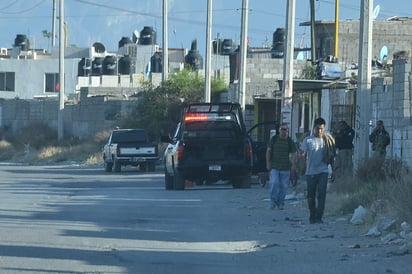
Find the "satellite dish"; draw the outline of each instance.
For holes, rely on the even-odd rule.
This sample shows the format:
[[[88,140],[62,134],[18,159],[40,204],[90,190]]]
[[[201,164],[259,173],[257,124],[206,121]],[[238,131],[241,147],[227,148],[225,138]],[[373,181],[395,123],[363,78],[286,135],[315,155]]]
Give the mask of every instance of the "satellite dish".
[[[374,21],[378,16],[380,11],[380,5],[378,5],[374,8],[373,13],[373,17]]]
[[[380,51],[380,60],[383,61],[387,60],[388,56],[388,48],[387,46],[383,46]]]
[[[95,42],[93,45],[94,49],[95,47],[95,52],[98,53],[103,53],[105,52],[105,48],[103,44],[99,42]]]
[[[138,43],[140,36],[140,32],[136,30],[134,30],[133,35],[133,37],[132,38],[134,43]]]

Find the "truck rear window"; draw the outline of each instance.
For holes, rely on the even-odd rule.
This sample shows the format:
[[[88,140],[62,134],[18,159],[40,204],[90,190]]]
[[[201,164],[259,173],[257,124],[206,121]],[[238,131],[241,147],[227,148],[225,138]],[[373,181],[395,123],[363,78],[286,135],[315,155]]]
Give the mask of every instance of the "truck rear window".
[[[112,137],[112,143],[116,143],[135,142],[146,142],[147,140],[146,134],[145,131],[137,130],[133,130],[129,131],[117,131],[113,132]]]
[[[186,123],[184,127],[183,134],[183,138],[230,138],[232,139],[238,137],[240,134],[240,129],[235,122],[231,121],[203,121],[201,122],[194,122]]]

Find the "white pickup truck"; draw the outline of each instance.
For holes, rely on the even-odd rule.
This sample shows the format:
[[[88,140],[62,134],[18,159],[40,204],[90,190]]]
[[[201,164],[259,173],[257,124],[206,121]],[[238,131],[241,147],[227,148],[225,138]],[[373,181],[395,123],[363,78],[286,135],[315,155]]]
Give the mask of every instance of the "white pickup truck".
[[[146,131],[143,129],[117,129],[112,131],[108,141],[105,145],[103,150],[104,170],[107,172],[111,172],[113,168],[115,172],[121,172],[121,167],[129,165],[138,167],[143,171],[154,171],[156,164],[159,159],[158,154],[158,145],[149,141]]]

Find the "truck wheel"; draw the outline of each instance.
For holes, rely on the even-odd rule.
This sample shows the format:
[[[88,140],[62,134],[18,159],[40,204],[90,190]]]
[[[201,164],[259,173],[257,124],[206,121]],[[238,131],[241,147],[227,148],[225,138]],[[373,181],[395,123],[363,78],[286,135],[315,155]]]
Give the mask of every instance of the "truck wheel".
[[[172,178],[174,178],[173,182],[173,186],[174,190],[184,190],[185,186],[185,181],[184,179],[180,174],[176,173],[174,177]]]
[[[233,188],[250,188],[251,186],[251,177],[249,176],[245,176],[243,177],[239,177],[232,179],[232,184]]]
[[[154,172],[156,167],[156,166],[155,162],[149,162],[148,165],[148,171],[150,172]]]
[[[121,172],[121,165],[118,161],[114,161],[114,171],[117,172]]]
[[[147,169],[147,164],[145,163],[140,163],[139,166],[139,170],[143,172],[145,172]]]
[[[112,172],[112,170],[113,164],[110,162],[104,161],[104,168],[105,172]]]
[[[173,180],[174,180],[172,176],[169,175],[166,171],[165,169],[165,189],[168,190],[173,190]]]

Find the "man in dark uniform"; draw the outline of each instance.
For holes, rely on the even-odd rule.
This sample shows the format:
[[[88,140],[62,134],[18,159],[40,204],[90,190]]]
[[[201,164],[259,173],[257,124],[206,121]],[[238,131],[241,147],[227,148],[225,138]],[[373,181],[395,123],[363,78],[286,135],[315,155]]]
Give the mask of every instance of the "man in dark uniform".
[[[353,172],[353,162],[352,158],[353,152],[353,142],[355,131],[344,121],[340,121],[338,125],[338,129],[334,135],[335,141],[336,150],[335,169],[335,179],[342,179],[348,176],[351,176]]]
[[[386,131],[382,120],[378,120],[375,128],[369,136],[369,140],[372,144],[372,149],[374,152],[374,156],[376,157],[380,157],[385,158],[386,154],[386,148],[390,143],[390,136],[388,132]]]

